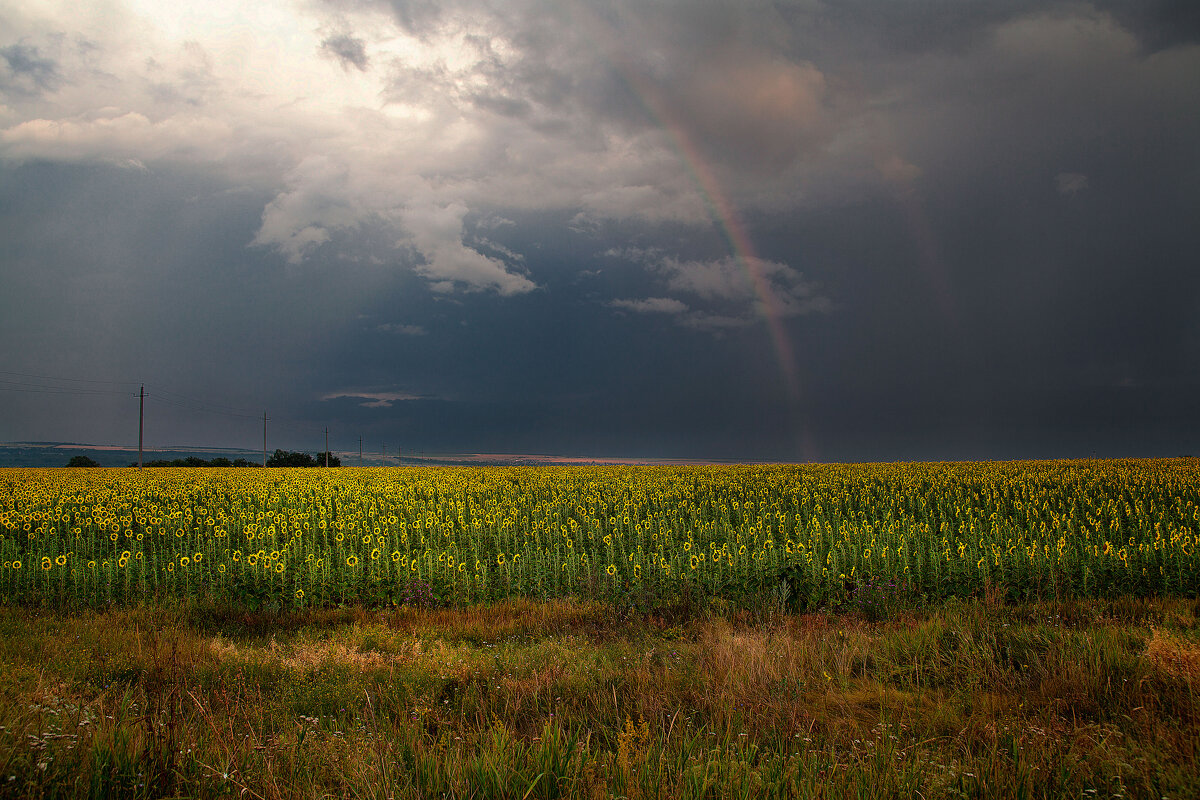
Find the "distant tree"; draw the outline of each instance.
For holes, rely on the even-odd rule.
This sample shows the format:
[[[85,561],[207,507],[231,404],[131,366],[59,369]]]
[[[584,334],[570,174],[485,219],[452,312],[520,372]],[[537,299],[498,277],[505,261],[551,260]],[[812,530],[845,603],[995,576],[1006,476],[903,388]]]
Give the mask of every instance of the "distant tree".
[[[267,467],[312,467],[317,466],[315,459],[311,455],[302,452],[288,451],[277,449],[272,456],[267,459]]]
[[[315,457],[306,453],[277,449],[272,456],[267,459],[267,467],[323,467],[326,462],[326,453],[320,453]],[[330,467],[341,467],[341,460],[330,453],[328,462]]]
[[[160,459],[145,461],[144,466],[151,467],[176,467],[195,468],[218,467],[234,467],[257,466],[241,458],[231,462],[228,458],[218,457],[211,460],[207,460],[194,456],[172,460]],[[129,464],[133,467],[138,466],[136,462]]]
[[[100,467],[101,465],[97,462],[89,457],[81,455],[77,455],[70,459],[66,466],[69,467]]]

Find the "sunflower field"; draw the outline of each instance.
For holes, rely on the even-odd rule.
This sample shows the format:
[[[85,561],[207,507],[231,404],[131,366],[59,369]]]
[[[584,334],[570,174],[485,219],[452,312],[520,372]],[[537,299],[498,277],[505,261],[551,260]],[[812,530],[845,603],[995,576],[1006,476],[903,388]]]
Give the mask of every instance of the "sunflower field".
[[[1196,597],[1200,592],[1200,462],[1195,459],[797,466],[352,468],[334,470],[240,469],[0,469],[0,602],[99,607],[158,598],[201,599],[263,609],[350,604],[464,604],[514,597],[581,596],[654,603],[706,596],[736,603],[767,600],[802,608],[900,596],[929,600],[997,591],[1011,598],[1126,595]]]

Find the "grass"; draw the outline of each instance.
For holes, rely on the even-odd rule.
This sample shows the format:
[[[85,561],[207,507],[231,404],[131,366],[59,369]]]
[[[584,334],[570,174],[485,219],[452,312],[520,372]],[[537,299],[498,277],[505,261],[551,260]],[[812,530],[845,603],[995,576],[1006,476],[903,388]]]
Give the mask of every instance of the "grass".
[[[598,602],[513,600],[467,608],[373,611],[356,608],[265,613],[198,605],[148,605],[104,611],[49,612],[0,606],[0,797],[529,798],[820,797],[1199,797],[1200,602],[1180,599],[1115,599],[1010,605],[993,598],[875,612],[789,614],[681,609],[638,613]]]

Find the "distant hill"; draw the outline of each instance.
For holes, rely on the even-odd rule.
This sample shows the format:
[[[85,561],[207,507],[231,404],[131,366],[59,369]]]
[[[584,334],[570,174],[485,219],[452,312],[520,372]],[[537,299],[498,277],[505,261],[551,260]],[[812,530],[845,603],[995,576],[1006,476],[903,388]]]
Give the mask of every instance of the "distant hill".
[[[734,463],[721,461],[653,458],[602,458],[528,454],[462,453],[456,454],[406,453],[403,458],[404,466],[523,466],[689,464]],[[85,456],[105,467],[127,467],[138,460],[137,448],[65,442],[31,442],[0,443],[0,467],[64,467],[74,456]],[[170,461],[192,457],[208,460],[222,456],[233,460],[242,458],[261,465],[263,451],[231,448],[172,447],[143,450],[143,461],[165,460]],[[393,456],[384,462],[378,454],[365,453],[363,466],[398,466]],[[340,456],[343,466],[358,466],[358,451],[333,451],[333,455]]]
[[[138,460],[138,452],[136,448],[111,447],[80,443],[52,442],[12,442],[0,444],[0,467],[64,467],[74,456],[85,456],[106,467],[127,467]],[[193,456],[207,460],[220,456],[232,459],[242,458],[261,463],[261,451],[218,448],[181,448],[143,450],[143,461],[159,459],[171,460],[187,458]]]

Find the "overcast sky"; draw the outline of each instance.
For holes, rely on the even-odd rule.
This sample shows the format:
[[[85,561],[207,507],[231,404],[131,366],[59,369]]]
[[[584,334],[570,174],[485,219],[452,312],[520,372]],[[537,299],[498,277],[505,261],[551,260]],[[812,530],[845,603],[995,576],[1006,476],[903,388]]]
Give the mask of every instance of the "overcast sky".
[[[868,0],[769,2],[750,0],[204,0],[0,1],[0,439],[137,444],[137,384],[147,384],[146,445],[261,446],[263,410],[271,416],[269,447],[319,450],[328,425],[333,449],[395,450],[800,461],[1020,458],[1200,454],[1200,5],[1192,0]]]

